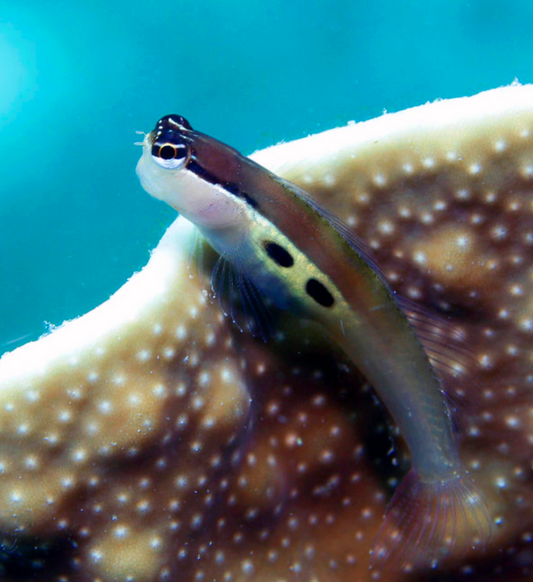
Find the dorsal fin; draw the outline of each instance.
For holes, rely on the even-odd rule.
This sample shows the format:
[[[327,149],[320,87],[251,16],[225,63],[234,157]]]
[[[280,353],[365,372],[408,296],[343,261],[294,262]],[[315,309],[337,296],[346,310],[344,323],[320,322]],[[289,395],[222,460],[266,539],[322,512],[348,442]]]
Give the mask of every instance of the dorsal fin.
[[[302,198],[331,225],[367,264],[371,266],[374,271],[392,295],[400,308],[404,312],[423,346],[435,370],[444,382],[443,391],[447,397],[453,400],[456,396],[463,397],[464,393],[460,380],[461,375],[476,365],[474,354],[468,347],[465,335],[459,327],[442,316],[400,295],[394,291],[386,277],[378,265],[371,248],[354,233],[346,223],[341,220],[338,216],[323,208],[306,192],[294,186],[295,194]]]
[[[371,248],[359,237],[352,230],[343,220],[333,213],[319,205],[307,192],[294,185],[289,183],[292,192],[297,196],[305,200],[307,204],[325,219],[356,252],[359,255],[363,258],[366,263],[370,265],[376,274],[391,292],[393,292],[388,281],[378,265],[373,252]]]
[[[426,352],[433,366],[444,381],[446,394],[450,397],[464,397],[464,392],[462,388],[461,377],[477,366],[474,354],[468,345],[468,341],[462,329],[454,323],[404,297],[396,296],[398,304],[407,316]],[[453,393],[449,395],[449,390],[453,387]]]

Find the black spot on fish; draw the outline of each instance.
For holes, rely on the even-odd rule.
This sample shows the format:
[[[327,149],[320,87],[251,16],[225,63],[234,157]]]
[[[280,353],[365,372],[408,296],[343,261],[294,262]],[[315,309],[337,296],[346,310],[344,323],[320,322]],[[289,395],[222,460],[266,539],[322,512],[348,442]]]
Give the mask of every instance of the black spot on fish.
[[[263,244],[265,250],[271,259],[272,258],[279,266],[286,268],[292,267],[294,264],[294,260],[290,253],[277,243],[270,241],[264,241]]]
[[[331,307],[334,303],[334,298],[324,285],[315,279],[309,279],[306,285],[306,291],[310,297],[311,297],[319,304],[324,307]]]

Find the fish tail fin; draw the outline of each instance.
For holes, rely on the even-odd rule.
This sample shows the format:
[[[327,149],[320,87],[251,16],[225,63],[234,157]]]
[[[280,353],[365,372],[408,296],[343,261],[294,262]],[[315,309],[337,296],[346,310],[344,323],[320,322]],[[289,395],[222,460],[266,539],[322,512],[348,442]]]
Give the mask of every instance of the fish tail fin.
[[[382,524],[374,541],[370,558],[370,568],[373,572],[374,578],[387,577],[385,573],[398,571],[411,572],[418,569],[436,568],[440,561],[451,555],[460,555],[472,549],[484,549],[491,536],[491,523],[485,501],[466,474],[455,474],[451,479],[428,482],[422,481],[415,471],[411,470],[398,487],[388,507]]]

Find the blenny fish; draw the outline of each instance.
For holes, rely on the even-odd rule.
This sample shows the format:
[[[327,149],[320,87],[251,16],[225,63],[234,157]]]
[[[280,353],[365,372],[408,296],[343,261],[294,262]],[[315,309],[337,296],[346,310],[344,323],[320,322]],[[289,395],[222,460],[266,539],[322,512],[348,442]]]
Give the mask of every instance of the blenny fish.
[[[428,315],[395,294],[363,245],[339,218],[320,208],[303,189],[275,175],[229,146],[193,129],[187,120],[178,115],[167,115],[158,121],[154,130],[145,136],[137,173],[144,188],[151,195],[166,202],[196,226],[205,239],[238,275],[243,293],[262,295],[279,308],[318,323],[346,353],[375,390],[397,424],[410,451],[412,468],[395,491],[372,549],[371,567],[379,572],[384,564],[406,570],[422,566],[434,566],[449,551],[457,536],[471,541],[471,547],[483,547],[490,535],[490,520],[482,498],[460,463],[448,404],[443,393],[442,382],[430,359],[446,359],[446,346],[439,345],[428,330]]]

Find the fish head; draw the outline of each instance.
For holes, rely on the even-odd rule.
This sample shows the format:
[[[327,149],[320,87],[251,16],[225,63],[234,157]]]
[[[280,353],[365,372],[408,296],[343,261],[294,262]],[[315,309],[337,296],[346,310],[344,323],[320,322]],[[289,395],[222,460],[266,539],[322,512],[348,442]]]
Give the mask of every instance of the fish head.
[[[152,196],[166,202],[186,218],[199,227],[209,229],[231,228],[239,223],[242,203],[233,195],[235,176],[239,175],[240,161],[242,157],[237,151],[210,137],[194,130],[186,119],[181,116],[172,114],[160,119],[153,130],[145,136],[143,143],[143,152],[136,169],[139,178],[144,189]]]

